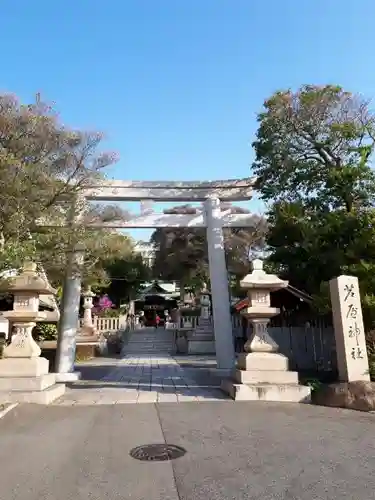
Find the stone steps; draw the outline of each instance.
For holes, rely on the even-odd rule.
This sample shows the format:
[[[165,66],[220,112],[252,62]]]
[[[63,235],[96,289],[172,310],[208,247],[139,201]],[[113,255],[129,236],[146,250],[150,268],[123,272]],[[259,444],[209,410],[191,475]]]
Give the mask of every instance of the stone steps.
[[[137,331],[132,334],[123,350],[123,355],[134,354],[173,354],[175,351],[174,336],[173,332],[167,331],[163,329],[153,329],[151,328],[146,331]]]
[[[156,350],[173,349],[174,346],[169,344],[164,344],[166,345],[144,345],[130,346],[126,346],[126,350],[128,351],[133,350]]]
[[[131,347],[132,346],[136,347],[159,346],[172,346],[173,344],[173,342],[140,342],[138,343],[130,343],[126,344],[127,347]]]
[[[171,351],[173,350],[173,346],[157,346],[145,347],[141,346],[139,347],[134,347],[126,348],[126,352],[135,352],[152,351],[156,352],[161,351]]]
[[[132,344],[136,345],[143,344],[169,344],[173,342],[173,339],[151,339],[143,341],[135,340],[135,341],[130,339],[127,344],[128,345],[132,345]]]

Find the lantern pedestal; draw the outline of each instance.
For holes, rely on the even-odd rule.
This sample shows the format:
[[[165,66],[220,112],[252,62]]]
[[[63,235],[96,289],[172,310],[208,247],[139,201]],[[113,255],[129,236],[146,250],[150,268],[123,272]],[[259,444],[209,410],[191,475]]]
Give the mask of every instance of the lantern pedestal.
[[[56,383],[56,374],[52,373],[48,373],[49,369],[49,363],[47,359],[39,357],[33,358],[5,358],[0,361],[0,400],[4,402],[18,402],[44,404],[48,404],[54,401],[65,393],[65,385]]]
[[[237,363],[237,368],[233,375],[233,380],[223,380],[223,388],[233,399],[238,400],[293,402],[310,402],[310,388],[299,384],[297,372],[288,370],[289,359],[282,354],[270,352],[253,352],[240,354]]]
[[[252,327],[252,332],[249,339],[245,345],[245,353],[239,354],[237,362],[237,368],[234,372],[232,380],[223,380],[221,388],[235,400],[289,402],[311,402],[311,390],[308,386],[299,385],[297,372],[289,371],[289,361],[287,357],[277,352],[278,346],[269,333],[267,326],[271,318],[279,313],[279,309],[271,307],[270,300],[270,291],[286,287],[288,283],[273,275],[269,275],[263,271],[262,261],[256,260],[253,264],[253,272],[245,277],[241,282],[242,287],[248,289],[249,306],[243,313]]]
[[[32,330],[37,321],[43,321],[46,315],[38,311],[39,305],[39,295],[44,294],[51,294],[55,292],[46,281],[37,274],[35,264],[29,263],[24,268],[22,274],[12,280],[9,291],[14,294],[14,301],[13,310],[3,313],[11,324],[13,330],[10,344],[4,348],[3,357],[0,361],[0,400],[4,402],[22,402],[48,404],[63,395],[65,391],[65,385],[56,384],[56,375],[49,372],[49,360],[40,357],[41,351],[32,336]]]

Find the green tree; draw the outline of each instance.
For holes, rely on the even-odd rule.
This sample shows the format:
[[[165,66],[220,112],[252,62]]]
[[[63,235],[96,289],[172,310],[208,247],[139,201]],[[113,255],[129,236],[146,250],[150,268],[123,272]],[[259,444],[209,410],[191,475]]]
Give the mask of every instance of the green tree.
[[[258,116],[259,127],[256,140],[253,144],[257,156],[252,168],[257,178],[256,187],[265,201],[282,201],[295,202],[302,201],[304,205],[321,210],[343,209],[349,212],[353,209],[373,206],[374,176],[368,162],[374,147],[374,117],[369,110],[367,102],[337,86],[328,85],[323,87],[306,85],[296,92],[289,91],[277,92],[264,103],[265,110]]]
[[[317,297],[316,303],[322,308],[327,307],[329,279],[343,273],[356,275],[360,278],[364,306],[372,304],[375,290],[372,276],[375,263],[374,207],[375,175],[369,164],[374,146],[374,115],[370,112],[367,102],[337,86],[328,85],[323,87],[306,85],[296,92],[288,91],[278,92],[265,101],[264,111],[258,115],[259,127],[254,145],[256,156],[253,169],[257,177],[256,186],[269,208],[268,214],[269,230],[266,240],[270,250],[269,260],[284,277]],[[368,319],[373,316],[370,306],[365,312]]]
[[[119,307],[122,302],[131,300],[135,298],[140,290],[143,282],[150,280],[151,276],[151,270],[144,262],[140,254],[132,252],[125,258],[116,258],[110,261],[104,263],[104,268],[107,274],[110,283],[105,292],[110,296],[114,303]]]
[[[100,152],[101,134],[70,130],[59,122],[57,112],[37,95],[34,103],[25,105],[20,103],[14,96],[0,94],[0,271],[11,268],[18,268],[25,259],[33,259],[43,264],[47,272],[55,282],[60,280],[66,265],[66,255],[78,241],[84,247],[86,259],[84,268],[86,280],[97,280],[102,273],[100,266],[101,259],[113,251],[116,256],[121,249],[117,243],[119,237],[104,229],[98,233],[84,227],[64,227],[43,229],[38,226],[37,221],[43,219],[52,220],[67,215],[74,200],[81,190],[94,181],[101,177],[103,169],[115,161],[115,154]],[[107,219],[112,210],[90,205],[85,218]]]
[[[155,246],[156,252],[154,267],[154,273],[155,277],[180,280],[180,286],[182,291],[185,285],[195,291],[201,288],[203,282],[209,283],[209,269],[205,228],[159,228],[152,234],[152,241]],[[250,251],[256,251],[263,249],[266,229],[266,223],[264,218],[256,215],[251,215],[253,223],[252,228],[224,228],[224,241],[228,272],[233,278],[233,282],[237,283],[249,270],[248,256]],[[165,213],[176,214],[194,214],[198,212],[196,207],[185,205],[165,211]],[[246,209],[223,203],[222,210],[231,209],[232,213],[250,213]]]
[[[151,241],[155,247],[155,258],[153,268],[153,274],[155,278],[159,278],[167,280],[178,280],[180,283],[181,299],[183,299],[185,287],[194,288],[199,288],[202,282],[207,281],[208,277],[208,262],[205,232],[204,228],[157,228],[151,236]],[[184,205],[165,210],[164,213],[169,214],[195,214],[198,209],[189,205]]]

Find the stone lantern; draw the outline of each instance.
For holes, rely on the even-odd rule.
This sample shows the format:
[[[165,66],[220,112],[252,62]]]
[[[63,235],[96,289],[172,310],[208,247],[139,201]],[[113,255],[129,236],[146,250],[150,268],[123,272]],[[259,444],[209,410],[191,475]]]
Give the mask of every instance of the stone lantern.
[[[215,354],[215,340],[214,331],[210,316],[211,294],[205,283],[204,283],[199,295],[201,311],[197,327],[192,331],[187,333],[187,352],[190,354]]]
[[[47,315],[39,310],[39,295],[49,295],[57,293],[45,279],[38,274],[36,264],[30,262],[25,264],[21,274],[11,279],[8,291],[14,295],[13,311],[5,311],[4,315],[8,320],[12,329],[11,343],[3,351],[3,357],[0,361],[0,400],[19,401],[41,403],[47,403],[61,396],[65,391],[65,385],[55,385],[55,374],[48,374],[49,364],[47,359],[39,357],[42,351],[32,337],[32,331],[38,321],[46,320]]]
[[[288,282],[280,279],[275,275],[267,274],[263,269],[263,260],[257,259],[252,262],[252,272],[246,276],[240,283],[241,288],[247,289],[249,305],[240,313],[245,316],[252,327],[252,332],[248,340],[245,345],[245,352],[256,354],[249,359],[257,359],[256,353],[270,353],[278,351],[278,346],[271,337],[268,332],[268,324],[271,318],[279,314],[281,310],[271,307],[270,291],[275,291],[288,286]],[[239,357],[241,360],[247,355],[243,355]]]
[[[288,358],[278,352],[278,346],[268,331],[268,324],[271,318],[279,314],[280,310],[271,306],[270,292],[288,287],[288,282],[282,280],[275,275],[269,274],[263,270],[263,260],[257,259],[252,262],[252,272],[246,276],[240,283],[241,287],[247,290],[248,298],[248,306],[241,312],[247,319],[252,329],[250,336],[245,345],[245,353],[239,354],[234,375],[235,382],[229,381],[223,381],[223,387],[235,400],[254,400],[306,402],[310,401],[310,387],[298,385],[298,373],[289,371],[288,366],[289,362]]]
[[[210,317],[210,306],[211,302],[210,297],[210,293],[207,288],[206,284],[204,283],[201,291],[200,292],[200,304],[201,310],[200,319],[199,323],[201,324],[206,322]]]
[[[84,311],[83,320],[83,325],[81,331],[83,336],[95,336],[96,332],[94,327],[92,315],[93,301],[95,294],[92,292],[90,287],[87,287],[83,294],[83,307]]]
[[[44,312],[39,312],[39,299],[40,295],[53,295],[57,292],[41,277],[36,273],[37,265],[30,262],[24,265],[23,272],[12,280],[8,291],[14,294],[13,310],[5,313],[4,315],[10,323],[12,328],[12,336],[10,345],[5,348],[3,352],[4,358],[35,358],[40,356],[41,350],[32,337],[32,331],[38,321],[45,320],[47,316]]]

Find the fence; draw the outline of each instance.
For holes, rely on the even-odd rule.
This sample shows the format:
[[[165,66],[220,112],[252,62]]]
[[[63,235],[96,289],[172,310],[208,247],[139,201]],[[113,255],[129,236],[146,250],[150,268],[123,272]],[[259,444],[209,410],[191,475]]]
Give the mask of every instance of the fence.
[[[198,317],[196,316],[185,316],[185,315],[180,317],[180,328],[195,329],[198,324]]]
[[[288,357],[290,369],[300,371],[335,371],[337,367],[335,341],[333,328],[320,326],[319,325],[311,326],[307,326],[302,327],[298,326],[269,327],[269,332],[271,336],[279,346],[279,352]],[[112,317],[108,318],[96,317],[93,319],[94,325],[99,333],[106,332],[115,332],[122,329],[126,329],[127,324],[131,329],[135,328],[127,322],[126,315],[121,317]],[[199,324],[199,317],[195,316],[180,316],[180,328],[195,329]],[[242,316],[233,314],[232,319],[233,336],[242,336]]]
[[[337,367],[335,341],[333,328],[316,325],[312,326],[269,327],[269,332],[271,336],[279,346],[279,352],[288,357],[290,366],[290,369],[300,371],[335,371]],[[131,330],[135,328],[134,321],[128,320],[126,316],[118,317],[93,317],[93,323],[98,333],[114,333],[120,330],[125,330],[128,326]],[[195,316],[184,316],[180,318],[180,328],[186,328],[193,329],[197,327],[199,323],[199,318]],[[233,336],[242,336],[242,323],[241,316],[233,314],[232,319]],[[7,334],[8,321],[3,318],[0,330]],[[83,320],[79,322],[82,327]]]
[[[271,327],[269,330],[271,336],[279,346],[279,352],[283,354],[289,358],[290,368],[299,371],[335,371],[337,367],[336,348],[333,328],[309,327]]]
[[[336,371],[337,367],[336,348],[333,328],[317,324],[312,326],[308,325],[304,326],[272,326],[268,328],[269,333],[272,339],[278,344],[280,353],[288,357],[290,369],[300,371]],[[233,315],[232,320],[233,332],[234,336],[242,337],[242,324],[240,315]]]

